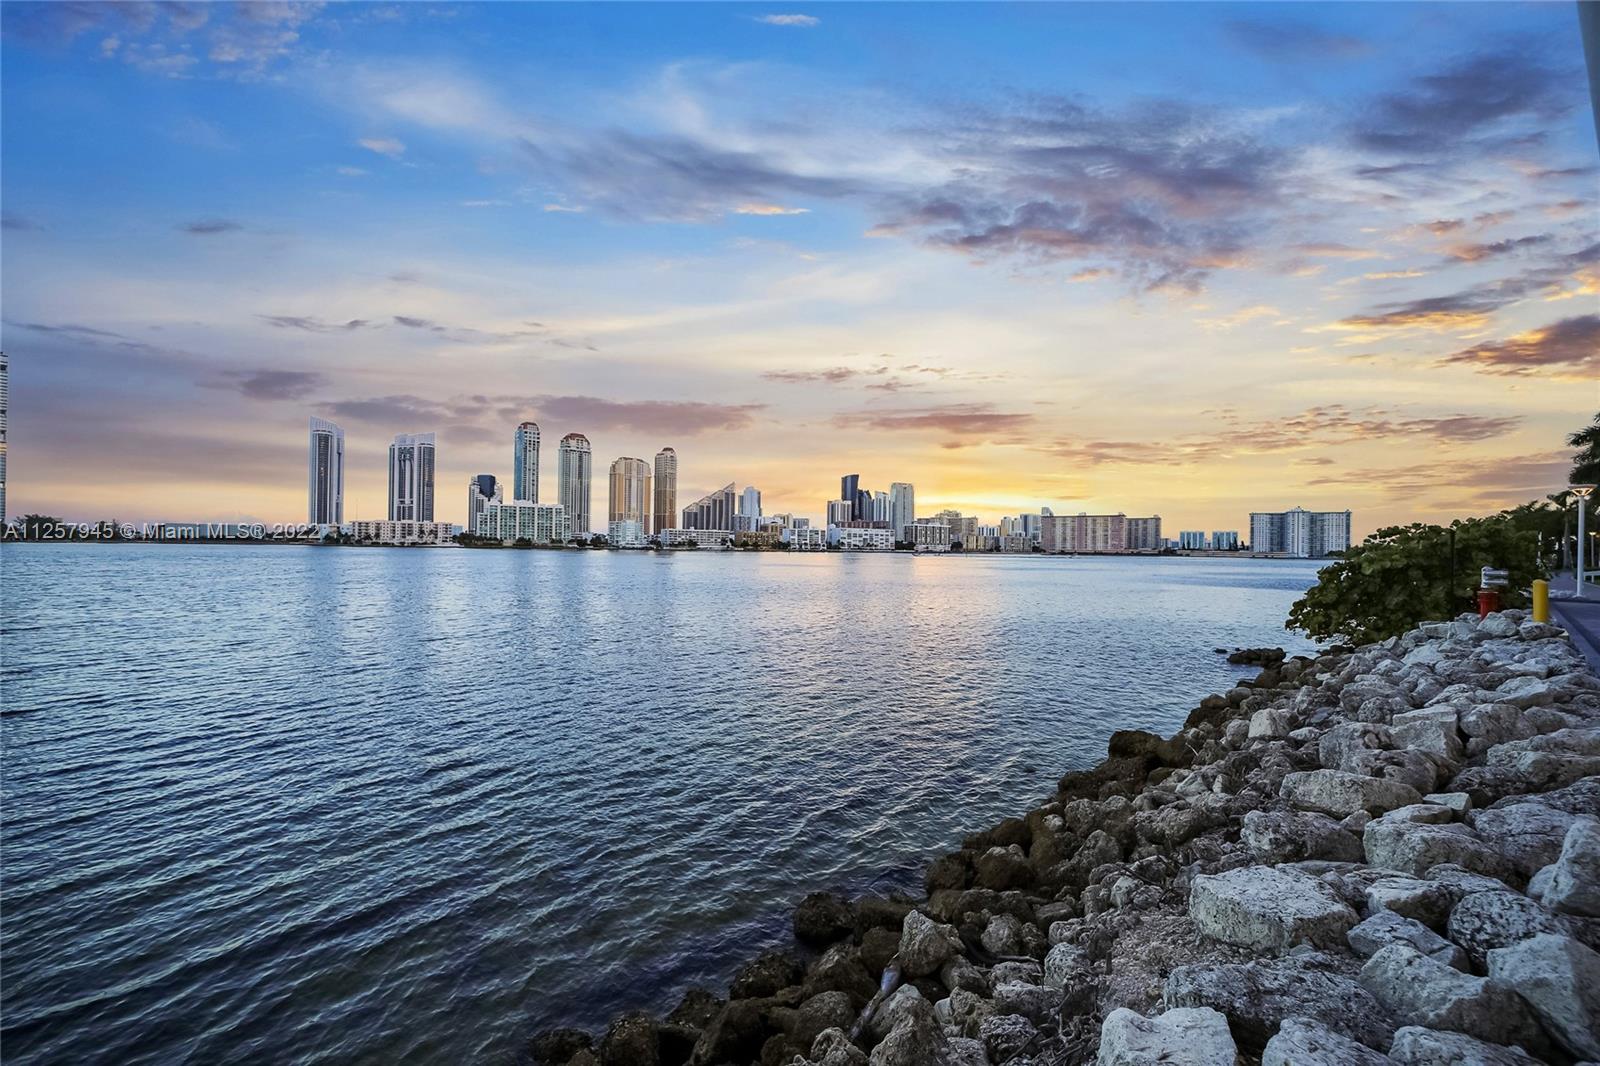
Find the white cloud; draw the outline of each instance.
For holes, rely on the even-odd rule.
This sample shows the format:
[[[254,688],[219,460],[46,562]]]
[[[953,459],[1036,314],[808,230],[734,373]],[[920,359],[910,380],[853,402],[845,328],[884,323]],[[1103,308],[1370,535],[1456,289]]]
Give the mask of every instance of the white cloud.
[[[809,213],[809,209],[805,208],[787,207],[781,205],[764,203],[743,203],[734,209],[734,213],[739,215],[770,216],[796,215]]]
[[[771,25],[789,27],[813,27],[819,24],[820,20],[812,16],[801,14],[770,14],[757,17],[756,21]]]
[[[384,155],[390,158],[399,158],[405,151],[405,145],[397,139],[382,137],[361,138],[358,142],[359,146],[378,154]]]

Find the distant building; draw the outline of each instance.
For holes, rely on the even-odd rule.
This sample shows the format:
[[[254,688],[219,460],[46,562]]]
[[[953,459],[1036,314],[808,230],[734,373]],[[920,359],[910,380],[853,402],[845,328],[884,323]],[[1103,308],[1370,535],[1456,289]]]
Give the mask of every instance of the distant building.
[[[565,544],[571,537],[570,521],[564,507],[558,504],[540,504],[529,501],[497,501],[487,505],[478,517],[475,531],[478,536],[512,542],[524,539],[537,544]]]
[[[648,532],[644,523],[634,519],[611,521],[608,525],[608,541],[611,546],[622,548],[642,548],[648,546]]]
[[[692,529],[720,530],[731,533],[734,529],[737,504],[734,485],[730,483],[684,508],[681,528]]]
[[[1213,550],[1226,551],[1235,551],[1239,549],[1239,531],[1214,531],[1211,536],[1211,546]]]
[[[953,534],[950,526],[945,522],[932,519],[917,519],[907,527],[904,537],[916,552],[950,552]]]
[[[443,545],[452,543],[460,527],[449,523],[426,520],[399,520],[375,521],[352,521],[345,529],[348,536],[355,542],[389,545]]]
[[[1159,516],[1131,517],[1127,519],[1127,551],[1144,551],[1159,552],[1164,546],[1161,528],[1161,520]]]
[[[652,508],[653,503],[651,467],[641,459],[621,456],[611,464],[609,480],[608,531],[620,523],[636,523],[642,537],[647,539],[651,530]],[[613,544],[617,544],[616,536],[608,534]]]
[[[894,547],[894,536],[888,528],[864,527],[848,527],[830,526],[827,532],[829,546],[846,551],[891,551]]]
[[[342,429],[336,423],[312,416],[309,425],[308,488],[308,523],[316,525],[343,525],[344,456],[344,437]],[[0,395],[0,462],[3,462],[3,395]]]
[[[726,530],[687,528],[671,528],[657,532],[657,536],[663,546],[670,547],[693,545],[702,548],[720,548],[732,542],[735,534]]]
[[[853,510],[853,504],[851,500],[842,499],[827,502],[826,524],[831,526],[845,524],[851,521]]]
[[[1252,512],[1250,550],[1255,553],[1284,555],[1301,558],[1319,558],[1348,549],[1351,543],[1351,512],[1313,512],[1297,507],[1284,512]]]
[[[782,540],[789,545],[791,551],[825,551],[828,546],[828,530],[820,527],[792,526],[782,530]]]
[[[1077,515],[1042,514],[1040,546],[1047,553],[1119,553],[1131,551],[1157,551],[1162,546],[1159,516],[1131,519],[1121,513],[1113,515],[1090,515],[1081,513]]]
[[[653,511],[651,529],[657,532],[674,527],[678,515],[677,492],[677,457],[674,449],[668,446],[662,448],[655,456],[654,467]]]
[[[762,514],[761,491],[753,485],[745,488],[740,496],[738,506],[738,514],[758,519]]]
[[[592,451],[589,440],[582,433],[567,433],[558,445],[558,502],[565,510],[569,520],[570,536],[587,538],[591,535]]]
[[[434,512],[436,452],[435,433],[398,434],[389,448],[388,511],[390,521],[434,522]]]
[[[896,482],[891,484],[889,493],[890,501],[889,525],[897,541],[908,540],[905,529],[915,521],[915,495],[914,486],[909,483]]]
[[[841,477],[841,488],[840,499],[849,505],[850,511],[845,521],[862,517],[860,513],[860,504],[858,500],[860,493],[859,474],[849,474]]]
[[[527,421],[519,424],[514,435],[513,475],[512,480],[513,490],[512,501],[538,502],[539,490],[540,431],[536,422]]]
[[[493,474],[480,474],[469,478],[468,493],[466,530],[476,535],[478,528],[478,518],[491,503],[501,503],[503,495],[503,489]]]
[[[1183,550],[1202,550],[1206,548],[1206,538],[1203,531],[1180,531],[1179,538],[1179,548]]]
[[[1000,551],[1009,554],[1022,554],[1031,553],[1035,546],[1033,539],[1025,533],[1013,533],[1002,536]]]

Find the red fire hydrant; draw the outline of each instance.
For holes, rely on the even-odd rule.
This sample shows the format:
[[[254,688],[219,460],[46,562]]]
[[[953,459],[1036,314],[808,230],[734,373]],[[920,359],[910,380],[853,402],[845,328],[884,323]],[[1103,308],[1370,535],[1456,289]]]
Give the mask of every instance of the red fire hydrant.
[[[1490,613],[1500,610],[1500,589],[1509,586],[1509,575],[1507,571],[1486,566],[1481,569],[1480,586],[1477,592],[1477,601],[1480,621]]]
[[[1484,619],[1489,613],[1498,611],[1500,607],[1500,595],[1498,589],[1480,588],[1477,593],[1477,603],[1480,620]]]

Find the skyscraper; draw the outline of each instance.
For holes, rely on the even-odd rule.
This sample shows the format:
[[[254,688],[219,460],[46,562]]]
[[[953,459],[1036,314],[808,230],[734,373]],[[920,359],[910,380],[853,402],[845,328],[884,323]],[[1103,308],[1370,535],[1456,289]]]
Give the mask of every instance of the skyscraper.
[[[512,472],[513,501],[538,502],[539,478],[540,431],[536,422],[527,421],[519,424],[514,434],[514,451]]]
[[[683,512],[683,529],[694,529],[733,531],[735,526],[735,516],[737,512],[736,492],[733,484],[729,483],[685,508]]]
[[[8,360],[4,353],[0,351],[0,526],[6,522],[6,497],[7,427],[8,390]]]
[[[651,529],[657,533],[675,525],[677,514],[677,458],[673,447],[662,447],[655,457],[654,464],[653,519]]]
[[[469,478],[467,512],[467,519],[464,529],[469,533],[476,533],[478,528],[478,518],[490,504],[503,502],[503,489],[493,474],[480,474]]]
[[[891,483],[890,494],[890,527],[896,541],[908,540],[904,529],[915,521],[914,488],[911,483]]]
[[[859,480],[859,474],[849,474],[841,477],[841,492],[839,498],[849,505],[851,519],[856,519],[861,517],[858,499],[860,495]]]
[[[738,507],[738,514],[747,518],[754,519],[758,518],[762,515],[761,492],[756,486],[747,486],[741,494]]]
[[[389,494],[388,516],[390,521],[434,521],[434,496],[436,453],[435,433],[398,434],[389,448]]]
[[[343,523],[344,451],[344,437],[342,429],[336,423],[312,416],[309,423],[308,489],[308,522],[317,525],[339,525]]]
[[[650,465],[641,459],[621,456],[610,465],[608,524],[633,522],[638,524],[641,533],[648,534],[651,530],[652,482]]]
[[[570,521],[570,536],[586,538],[591,535],[591,500],[592,452],[589,440],[582,433],[569,433],[563,437],[558,447],[558,501],[564,509]]]

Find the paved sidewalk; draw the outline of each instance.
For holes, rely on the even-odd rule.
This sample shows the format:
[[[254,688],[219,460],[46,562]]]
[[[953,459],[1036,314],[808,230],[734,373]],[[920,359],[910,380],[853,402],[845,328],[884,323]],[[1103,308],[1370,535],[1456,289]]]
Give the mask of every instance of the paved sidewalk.
[[[1555,575],[1551,581],[1551,609],[1553,620],[1567,629],[1574,643],[1584,654],[1593,670],[1600,674],[1600,584],[1585,580],[1585,599],[1577,600],[1556,598],[1557,592],[1570,594],[1575,584],[1573,573]]]

